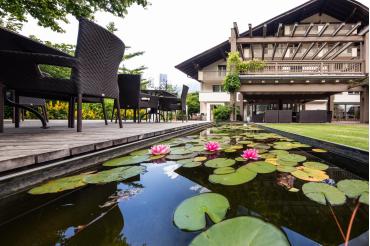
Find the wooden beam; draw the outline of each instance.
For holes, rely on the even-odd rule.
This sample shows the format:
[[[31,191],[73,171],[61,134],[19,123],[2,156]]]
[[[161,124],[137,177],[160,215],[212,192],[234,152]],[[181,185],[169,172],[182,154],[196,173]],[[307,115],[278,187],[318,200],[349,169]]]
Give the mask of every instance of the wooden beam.
[[[264,24],[263,27],[263,37],[266,37],[267,33],[267,24]],[[265,44],[262,44],[262,60],[264,60],[265,46]]]
[[[322,44],[320,48],[318,48],[318,49],[311,58],[313,61],[319,53],[325,48],[328,43],[326,42]]]
[[[310,24],[306,30],[304,34],[304,35],[306,38],[313,27],[315,25],[312,23],[310,23]]]
[[[336,42],[338,43],[335,43],[333,47],[328,51],[325,53],[321,59],[322,60],[324,60],[336,47],[340,45],[340,42]]]
[[[289,43],[287,43],[285,48],[282,54],[282,60],[284,60],[286,54],[288,49],[289,49]]]
[[[315,44],[315,42],[311,43],[310,45],[304,53],[301,58],[301,60],[305,60],[304,59]]]
[[[342,48],[341,48],[328,59],[332,59],[331,60],[337,57],[338,56],[351,45],[354,43],[350,42],[342,46]]]
[[[297,49],[295,50],[293,55],[292,58],[293,61],[295,57],[302,46],[302,45],[301,41],[298,45]],[[307,37],[313,26],[313,23],[310,23],[310,24],[306,30],[304,34],[305,37]],[[294,36],[293,34],[292,37]]]
[[[239,36],[239,29],[237,23],[238,22],[233,22],[233,28],[237,39]],[[244,58],[244,52],[243,48],[241,44],[237,44],[237,48],[242,58],[243,60]]]
[[[322,36],[325,31],[329,26],[331,24],[327,23],[326,23],[323,28],[322,28],[318,34],[318,36]]]
[[[282,29],[282,23],[279,23],[277,33],[274,35],[277,37],[281,36],[280,35],[280,33]],[[276,49],[278,45],[277,43],[274,43],[273,51],[272,56],[272,60],[274,60],[275,52],[276,54]]]
[[[298,46],[294,52],[292,58],[293,61],[296,56],[302,45],[302,43],[299,43]]]
[[[252,28],[252,24],[248,24],[249,28],[249,38],[252,38],[253,37]],[[254,53],[253,46],[254,45],[250,44],[250,48],[251,52],[252,60],[254,59]]]
[[[350,36],[354,31],[358,29],[358,27],[362,26],[361,25],[361,22],[360,22],[356,23],[356,24],[350,31],[346,33],[346,36]]]
[[[315,36],[307,37],[264,37],[266,38],[260,37],[245,37],[239,38],[237,39],[237,43],[243,44],[247,44],[276,43],[298,43],[303,42],[301,43],[323,42],[363,42],[365,38],[359,35],[350,35],[348,36],[342,36],[326,37],[328,36],[320,37]]]
[[[293,37],[298,26],[298,25],[296,22],[293,27],[293,28],[292,32],[290,36]]]
[[[341,23],[338,27],[332,34],[332,36],[336,36],[341,29],[345,26],[345,23]]]

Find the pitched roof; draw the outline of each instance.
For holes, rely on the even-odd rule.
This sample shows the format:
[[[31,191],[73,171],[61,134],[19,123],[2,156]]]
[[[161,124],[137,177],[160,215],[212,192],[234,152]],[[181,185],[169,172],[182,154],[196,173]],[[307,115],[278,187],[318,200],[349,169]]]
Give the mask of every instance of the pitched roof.
[[[369,23],[369,11],[368,7],[354,0],[312,0],[303,4],[277,16],[253,28],[252,32],[254,36],[261,36],[263,27],[267,23],[267,35],[273,35],[280,23],[285,24],[292,24],[300,21],[317,13],[323,13],[333,17],[342,22],[353,23],[361,22],[361,28],[367,26]],[[209,65],[223,58],[230,50],[230,44],[227,40],[179,64],[174,67],[178,69],[194,79],[197,79],[198,73],[198,69]],[[241,37],[245,37],[249,34],[249,30],[240,34]]]

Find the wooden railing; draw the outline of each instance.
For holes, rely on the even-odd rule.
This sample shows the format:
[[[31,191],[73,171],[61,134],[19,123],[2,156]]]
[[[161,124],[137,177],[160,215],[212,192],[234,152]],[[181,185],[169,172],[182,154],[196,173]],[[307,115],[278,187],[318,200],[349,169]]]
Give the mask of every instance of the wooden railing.
[[[317,74],[326,75],[331,75],[335,74],[338,75],[359,74],[363,74],[363,61],[356,60],[358,61],[291,61],[281,62],[283,61],[274,62],[270,61],[266,62],[266,66],[263,68],[258,70],[245,72],[241,74],[256,75],[261,75],[265,74],[268,75],[298,74],[313,75],[311,74],[319,75]]]

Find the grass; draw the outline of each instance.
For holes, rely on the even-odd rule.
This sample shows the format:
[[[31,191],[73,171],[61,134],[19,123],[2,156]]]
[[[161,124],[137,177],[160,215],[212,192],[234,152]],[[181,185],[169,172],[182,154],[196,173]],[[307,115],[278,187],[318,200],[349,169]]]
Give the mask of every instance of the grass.
[[[288,124],[263,124],[272,128],[297,134],[322,140],[336,143],[354,147],[365,150],[369,149],[368,129],[368,125],[360,124],[337,124],[333,123],[313,124],[292,123]]]

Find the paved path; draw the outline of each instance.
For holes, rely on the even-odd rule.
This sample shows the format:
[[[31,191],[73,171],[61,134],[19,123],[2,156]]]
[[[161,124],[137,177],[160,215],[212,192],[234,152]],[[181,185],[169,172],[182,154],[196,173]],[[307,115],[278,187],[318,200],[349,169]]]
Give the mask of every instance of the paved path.
[[[111,123],[106,127],[103,121],[83,121],[83,132],[77,134],[76,129],[71,129],[67,128],[67,122],[62,120],[56,120],[49,123],[50,128],[41,130],[39,121],[33,120],[28,120],[23,123],[19,129],[15,129],[9,120],[5,122],[5,132],[0,135],[0,172],[8,171],[13,169],[69,157],[131,142],[150,137],[159,135],[178,130],[184,127],[190,127],[199,124],[204,124],[204,122],[197,121],[161,123],[124,123],[122,130],[117,124]]]

